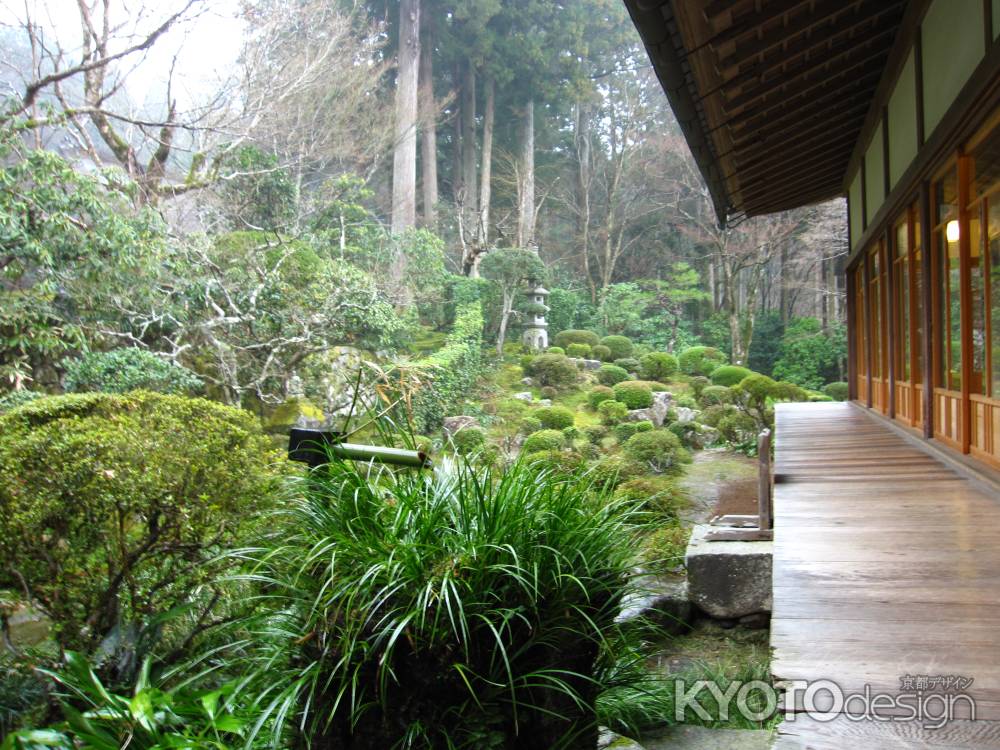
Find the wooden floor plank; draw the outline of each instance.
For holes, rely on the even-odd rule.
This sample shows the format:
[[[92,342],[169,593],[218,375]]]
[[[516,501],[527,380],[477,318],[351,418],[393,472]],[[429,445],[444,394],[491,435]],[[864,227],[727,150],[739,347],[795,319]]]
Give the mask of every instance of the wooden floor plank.
[[[772,671],[777,681],[835,681],[850,692],[871,688],[898,695],[902,675],[959,675],[976,679],[967,692],[977,701],[977,721],[954,721],[939,729],[927,729],[918,722],[818,721],[801,714],[781,725],[775,747],[784,750],[815,750],[925,748],[936,750],[1000,749],[1000,500],[851,404],[780,404],[776,410],[774,511],[775,517],[773,607],[771,633]]]

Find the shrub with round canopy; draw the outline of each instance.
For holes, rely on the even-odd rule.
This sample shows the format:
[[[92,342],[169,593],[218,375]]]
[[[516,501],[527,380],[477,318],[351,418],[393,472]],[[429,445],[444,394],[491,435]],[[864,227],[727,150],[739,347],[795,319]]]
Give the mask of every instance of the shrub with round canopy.
[[[565,447],[566,440],[561,430],[553,429],[543,429],[529,435],[522,446],[522,453],[529,454],[541,451],[559,450]]]
[[[64,384],[66,390],[70,392],[99,391],[109,393],[123,393],[138,389],[168,393],[194,393],[202,387],[202,381],[193,373],[185,368],[167,361],[146,350],[130,347],[115,349],[105,352],[90,352],[67,363]]]
[[[584,344],[590,347],[594,347],[600,343],[600,339],[596,333],[587,330],[570,329],[558,332],[554,339],[555,345],[566,348],[573,344]]]
[[[708,376],[718,367],[726,363],[726,358],[723,352],[713,347],[705,346],[694,346],[683,350],[678,357],[678,363],[682,372],[688,375],[697,376]]]
[[[633,342],[628,338],[620,335],[610,335],[604,337],[600,340],[600,344],[609,348],[611,353],[612,360],[631,357],[634,350]]]
[[[614,391],[610,387],[602,385],[596,385],[588,392],[588,403],[590,407],[596,410],[602,402],[615,399]]]
[[[652,405],[653,401],[652,391],[645,384],[635,381],[625,381],[614,385],[613,390],[616,400],[626,405],[630,410],[647,408]]]
[[[629,379],[629,373],[619,366],[608,364],[604,364],[597,371],[597,379],[603,385],[608,386],[612,386],[618,383]]]
[[[710,378],[713,384],[719,386],[732,387],[750,375],[754,374],[752,370],[741,366],[733,365],[723,365],[712,371]]]
[[[628,458],[649,466],[651,470],[657,473],[674,473],[680,470],[681,464],[691,461],[690,455],[677,436],[666,430],[657,430],[637,433],[628,440],[623,447],[623,452]]]
[[[547,353],[535,357],[530,364],[530,373],[541,386],[551,386],[557,388],[567,388],[575,384],[579,376],[579,372],[574,364],[563,354],[553,354]]]
[[[640,374],[643,379],[654,381],[666,381],[676,374],[679,368],[676,356],[665,352],[652,352],[641,356],[640,361]]]
[[[534,415],[540,422],[543,428],[561,430],[574,425],[575,418],[573,412],[565,407],[557,406],[539,408],[535,410]]]

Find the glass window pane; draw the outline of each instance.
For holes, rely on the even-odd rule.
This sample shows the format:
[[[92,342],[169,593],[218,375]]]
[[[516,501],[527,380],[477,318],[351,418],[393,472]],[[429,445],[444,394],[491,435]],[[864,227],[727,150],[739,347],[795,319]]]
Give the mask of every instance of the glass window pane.
[[[923,329],[922,264],[921,252],[918,247],[913,253],[914,263],[914,281],[913,314],[915,321],[915,334],[912,344],[915,354],[916,370],[912,373],[913,383],[923,383],[923,351],[922,347]]]
[[[995,398],[1000,398],[1000,201],[991,198],[988,203],[987,211],[988,223],[990,300],[991,358],[992,381],[991,396]]]
[[[935,198],[936,224],[940,224],[950,217],[956,216],[958,196],[957,187],[957,170],[953,167],[935,186]]]
[[[970,263],[971,285],[970,289],[972,332],[972,373],[970,385],[971,393],[985,395],[986,347],[986,317],[984,263],[979,215],[980,206],[976,205],[969,218],[970,246]]]
[[[948,293],[947,301],[949,322],[948,333],[948,347],[949,351],[948,366],[948,387],[953,390],[961,390],[961,357],[962,353],[961,336],[961,285],[960,262],[960,244],[957,238],[950,242],[946,236],[948,265],[948,273],[947,277]]]

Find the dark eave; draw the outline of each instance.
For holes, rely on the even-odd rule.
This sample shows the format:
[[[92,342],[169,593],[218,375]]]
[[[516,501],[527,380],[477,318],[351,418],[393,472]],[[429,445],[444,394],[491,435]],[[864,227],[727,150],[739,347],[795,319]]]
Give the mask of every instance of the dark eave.
[[[624,0],[709,189],[720,221],[781,211],[841,195],[844,178],[906,10],[907,0]]]

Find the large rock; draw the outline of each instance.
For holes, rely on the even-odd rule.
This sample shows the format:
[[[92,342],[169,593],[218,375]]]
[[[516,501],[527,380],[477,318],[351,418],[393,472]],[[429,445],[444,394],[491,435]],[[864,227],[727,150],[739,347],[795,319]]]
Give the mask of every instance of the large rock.
[[[685,407],[677,407],[675,410],[676,416],[676,420],[678,423],[685,424],[694,421],[699,412],[693,409]]]
[[[529,391],[525,392],[521,392],[513,394],[512,397],[513,399],[527,402],[531,402],[534,398],[532,393]]]
[[[442,431],[446,437],[452,437],[463,428],[478,426],[478,422],[475,417],[464,415],[445,417],[442,424]]]
[[[598,370],[603,363],[599,360],[580,358],[569,358],[571,362],[575,364],[580,369],[588,371]]]
[[[265,431],[272,434],[287,434],[292,428],[321,429],[327,424],[323,411],[304,398],[290,398],[274,408],[263,420],[263,426]]]
[[[652,575],[641,575],[634,582],[634,590],[622,600],[622,609],[615,621],[624,623],[641,618],[651,622],[671,634],[681,634],[689,629],[693,615],[693,608],[689,599],[687,584],[684,579],[670,579]]]
[[[712,617],[723,619],[736,619],[752,614],[772,611],[772,560],[773,546],[770,541],[707,541],[706,534],[719,528],[703,524],[694,527],[686,553],[689,599],[700,609]]]
[[[635,422],[648,420],[653,423],[655,427],[662,427],[664,423],[672,401],[672,395],[668,392],[655,392],[653,395],[653,403],[650,407],[641,409],[631,410],[628,415],[627,420]]]
[[[772,745],[773,738],[770,730],[715,729],[681,724],[644,736],[641,747],[645,750],[768,750]],[[735,701],[730,711],[735,711]]]
[[[535,383],[534,379],[530,377],[526,377],[521,379],[521,384],[528,387],[534,387]]]

